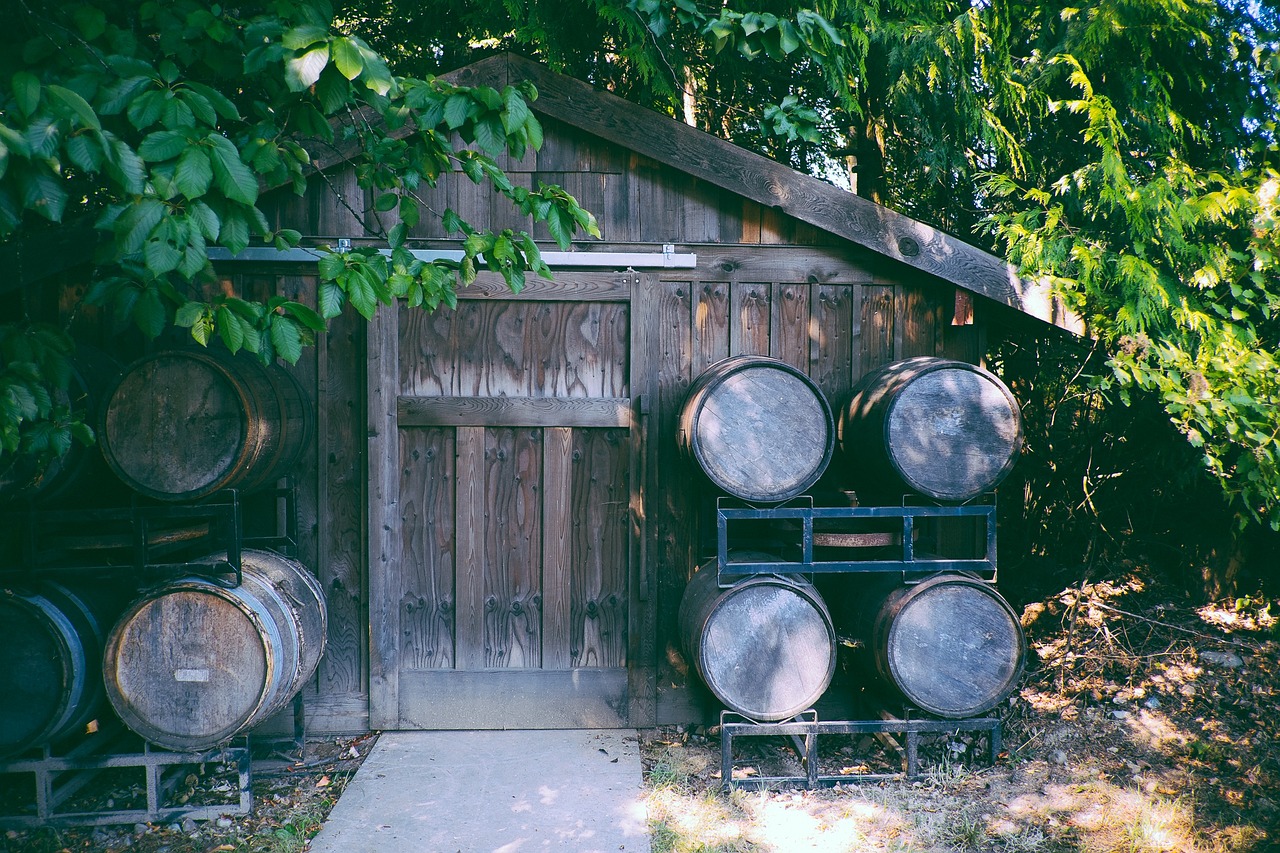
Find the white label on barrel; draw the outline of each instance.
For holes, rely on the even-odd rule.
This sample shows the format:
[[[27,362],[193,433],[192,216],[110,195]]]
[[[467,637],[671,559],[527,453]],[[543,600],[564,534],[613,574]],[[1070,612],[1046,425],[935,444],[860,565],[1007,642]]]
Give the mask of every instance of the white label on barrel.
[[[205,669],[177,669],[174,674],[175,680],[179,682],[208,682],[210,677],[209,670]]]

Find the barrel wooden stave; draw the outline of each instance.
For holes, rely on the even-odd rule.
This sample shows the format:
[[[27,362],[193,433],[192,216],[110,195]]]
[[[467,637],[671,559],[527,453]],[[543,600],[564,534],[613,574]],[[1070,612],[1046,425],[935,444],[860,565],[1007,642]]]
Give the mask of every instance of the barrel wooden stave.
[[[727,707],[750,719],[766,721],[788,719],[812,706],[826,690],[834,673],[836,660],[835,634],[826,606],[812,585],[802,578],[760,574],[743,579],[726,589],[719,586],[716,560],[711,560],[695,571],[682,598],[678,621],[683,648],[707,687]],[[733,555],[734,560],[777,560],[772,555]]]
[[[284,707],[312,675],[324,650],[327,616],[322,589],[301,563],[270,552],[247,550],[242,553],[243,583],[232,589],[200,576],[174,580],[147,593],[127,610],[107,639],[104,668],[107,696],[124,724],[149,741],[170,749],[195,750],[213,747],[260,723]]]
[[[841,468],[860,489],[881,494],[892,488],[918,493],[942,502],[964,502],[994,489],[1009,474],[1022,449],[1021,411],[1011,392],[995,375],[974,364],[922,355],[886,365],[860,379],[837,414],[836,426]]]
[[[195,500],[229,487],[249,491],[272,484],[295,464],[310,435],[310,417],[305,396],[297,380],[277,365],[266,365],[248,356],[231,357],[204,351],[174,350],[151,355],[130,364],[108,396],[101,421],[100,438],[106,462],[123,482],[139,493],[162,500]]]
[[[1002,596],[989,584],[965,575],[941,574],[915,584],[894,588],[879,606],[870,629],[870,651],[878,676],[899,696],[923,710],[944,718],[959,719],[985,713],[1006,699],[1016,687],[1024,668],[1026,644],[1019,618]]]
[[[0,589],[0,624],[5,627],[6,641],[0,645],[0,755],[7,755],[62,739],[82,729],[97,713],[104,699],[100,665],[106,627],[103,607],[85,591],[73,590],[51,581],[29,590]]]
[[[825,471],[834,450],[835,433],[830,405],[819,388],[807,375],[785,362],[761,356],[738,356],[714,363],[696,378],[687,393],[680,413],[678,442],[686,454],[694,460],[715,486],[730,495],[749,501],[772,502],[787,500],[808,490]]]

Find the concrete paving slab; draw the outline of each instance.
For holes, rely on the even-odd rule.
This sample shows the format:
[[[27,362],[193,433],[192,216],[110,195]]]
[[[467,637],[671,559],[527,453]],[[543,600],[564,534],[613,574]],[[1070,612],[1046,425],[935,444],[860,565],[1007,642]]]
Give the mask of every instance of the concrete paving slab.
[[[310,846],[311,853],[526,853],[547,850],[576,851],[580,853],[650,853],[638,741],[635,731],[621,730],[572,731],[456,731],[383,733],[345,790],[327,822]]]

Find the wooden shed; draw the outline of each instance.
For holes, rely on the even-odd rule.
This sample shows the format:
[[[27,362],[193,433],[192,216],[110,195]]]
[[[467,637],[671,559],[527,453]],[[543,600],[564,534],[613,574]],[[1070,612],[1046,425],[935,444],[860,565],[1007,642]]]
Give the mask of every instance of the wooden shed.
[[[678,450],[675,425],[686,389],[708,365],[741,353],[773,356],[803,371],[833,400],[880,364],[916,355],[938,355],[978,363],[989,324],[1028,316],[1055,323],[1054,306],[1031,293],[1003,261],[918,222],[519,57],[504,54],[459,70],[450,78],[474,86],[533,80],[546,144],[523,160],[501,162],[517,184],[560,183],[597,216],[603,237],[550,256],[554,282],[533,278],[518,296],[488,273],[460,294],[457,310],[384,309],[371,324],[343,316],[293,370],[315,403],[315,435],[294,478],[299,490],[299,559],[320,577],[329,601],[329,643],[315,683],[305,693],[309,727],[314,733],[391,729],[648,726],[703,718],[709,710],[676,640],[676,615],[684,585],[706,552],[701,515],[710,492]],[[305,245],[361,238],[372,201],[357,187],[352,169],[335,157],[302,199],[281,190],[260,202],[274,224],[302,231]],[[315,302],[315,266],[248,255],[219,265],[233,285],[258,296],[273,292]],[[425,199],[438,212],[451,207],[478,227],[532,229],[501,197],[460,177],[444,179]],[[411,249],[448,249],[437,219],[411,232]]]

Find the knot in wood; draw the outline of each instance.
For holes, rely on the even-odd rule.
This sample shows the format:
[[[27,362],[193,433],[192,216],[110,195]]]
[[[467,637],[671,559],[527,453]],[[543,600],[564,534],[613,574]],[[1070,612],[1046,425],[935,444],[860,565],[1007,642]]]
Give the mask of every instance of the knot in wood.
[[[495,596],[489,596],[485,602],[485,608],[486,612],[492,612],[496,611],[497,602]]]

